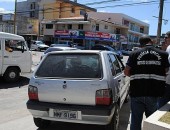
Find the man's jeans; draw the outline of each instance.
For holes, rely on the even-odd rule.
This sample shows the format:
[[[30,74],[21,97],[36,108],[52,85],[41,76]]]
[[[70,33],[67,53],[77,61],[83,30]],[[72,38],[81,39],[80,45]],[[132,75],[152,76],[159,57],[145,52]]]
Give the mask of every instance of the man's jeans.
[[[145,112],[146,117],[148,117],[157,110],[157,104],[158,98],[156,97],[131,97],[131,121],[130,130],[141,130],[141,125],[143,117],[143,113]]]

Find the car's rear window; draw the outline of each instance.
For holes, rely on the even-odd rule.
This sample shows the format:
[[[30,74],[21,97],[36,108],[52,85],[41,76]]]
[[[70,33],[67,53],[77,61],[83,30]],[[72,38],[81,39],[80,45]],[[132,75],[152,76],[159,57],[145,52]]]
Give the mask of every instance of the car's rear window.
[[[101,65],[100,56],[97,54],[71,54],[73,55],[67,54],[51,54],[47,56],[39,67],[35,75],[37,77],[62,78],[101,78],[102,74],[102,69]]]

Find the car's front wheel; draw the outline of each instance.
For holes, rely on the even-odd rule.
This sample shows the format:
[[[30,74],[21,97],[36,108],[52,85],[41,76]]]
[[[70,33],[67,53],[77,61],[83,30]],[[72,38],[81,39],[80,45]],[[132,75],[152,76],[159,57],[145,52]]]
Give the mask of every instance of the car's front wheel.
[[[108,125],[105,126],[105,130],[118,130],[119,122],[119,110],[120,110],[118,105],[115,106],[115,111],[111,121]]]
[[[40,118],[32,118],[34,119],[34,123],[37,127],[42,128],[47,128],[51,123],[51,121],[42,119]]]
[[[9,67],[11,68],[8,68],[5,72],[3,76],[5,80],[5,81],[10,82],[14,82],[18,80],[20,76],[20,72],[18,68],[14,67]]]
[[[40,49],[38,46],[37,51],[41,51],[41,47]]]

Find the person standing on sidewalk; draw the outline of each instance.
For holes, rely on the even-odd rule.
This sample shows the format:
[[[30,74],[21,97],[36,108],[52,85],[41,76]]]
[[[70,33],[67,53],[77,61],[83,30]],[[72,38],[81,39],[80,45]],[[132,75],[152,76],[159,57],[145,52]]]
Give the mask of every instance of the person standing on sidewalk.
[[[131,107],[131,121],[130,130],[141,130],[141,125],[143,117],[143,113],[145,113],[146,117],[148,117],[157,110],[158,106],[157,107],[158,99],[158,98],[162,96],[164,94],[165,82],[166,72],[168,71],[169,65],[168,59],[168,55],[166,52],[156,48],[152,46],[152,41],[149,36],[142,36],[139,40],[141,47],[142,48],[132,52],[131,53],[127,62],[126,65],[124,72],[126,76],[130,76],[130,87]]]
[[[30,51],[31,48],[31,38],[29,37],[27,41],[27,44]]]
[[[168,102],[170,101],[170,67],[169,70],[167,73],[166,81],[166,85],[165,94],[164,93],[163,98],[162,96],[159,100],[158,106],[159,104],[159,108],[163,106]],[[166,52],[169,54],[168,59],[170,64],[170,31],[168,31],[165,35],[164,41],[165,43],[166,48]]]

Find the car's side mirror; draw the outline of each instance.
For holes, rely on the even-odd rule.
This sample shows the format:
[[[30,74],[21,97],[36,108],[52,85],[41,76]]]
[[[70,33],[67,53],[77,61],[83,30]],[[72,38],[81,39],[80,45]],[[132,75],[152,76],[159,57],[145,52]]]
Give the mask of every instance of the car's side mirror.
[[[122,66],[121,69],[124,70],[125,68],[125,66]]]

